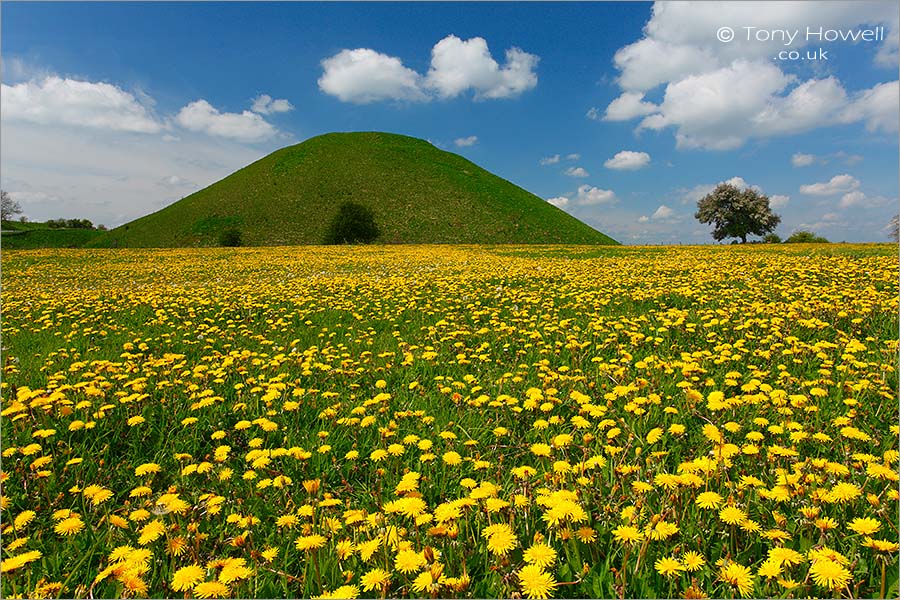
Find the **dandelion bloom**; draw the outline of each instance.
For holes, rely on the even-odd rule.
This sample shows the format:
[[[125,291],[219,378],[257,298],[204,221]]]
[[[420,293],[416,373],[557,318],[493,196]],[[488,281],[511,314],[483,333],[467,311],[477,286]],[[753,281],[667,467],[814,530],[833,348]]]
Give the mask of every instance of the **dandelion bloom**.
[[[395,567],[403,573],[409,573],[418,570],[426,565],[427,561],[421,553],[411,550],[402,550],[395,556]]]
[[[535,565],[541,568],[545,568],[554,565],[557,557],[556,551],[549,545],[542,543],[535,543],[523,553],[523,558],[526,563]]]
[[[229,595],[229,588],[224,584],[216,581],[202,582],[195,586],[192,593],[196,597],[205,599],[208,598],[223,598]]]
[[[654,566],[657,572],[665,576],[669,577],[676,575],[684,569],[683,565],[677,559],[670,557],[665,557],[657,560]]]
[[[699,570],[706,562],[702,555],[694,551],[687,551],[682,557],[682,564],[686,571],[693,572]]]
[[[71,517],[62,520],[56,525],[54,529],[57,534],[64,535],[71,535],[76,534],[84,528],[85,524],[79,517]]]
[[[312,534],[314,535],[300,536],[295,541],[295,546],[298,550],[305,551],[320,548],[327,542],[326,538],[318,534]]]
[[[855,518],[849,525],[849,529],[860,535],[869,535],[880,530],[881,526],[881,523],[875,519],[867,517],[865,518]]]
[[[739,524],[748,519],[747,515],[744,511],[733,506],[728,506],[721,510],[719,517],[724,522],[732,525]]]
[[[798,564],[804,561],[804,558],[802,554],[790,548],[780,547],[769,549],[768,558],[778,563],[779,565],[786,564],[790,566]]]
[[[536,565],[531,564],[524,567],[516,572],[519,580],[519,585],[522,592],[529,598],[547,599],[557,584],[552,574],[544,572],[541,568]]]
[[[753,587],[753,577],[749,568],[734,562],[730,562],[721,568],[719,577],[737,588],[742,597],[746,597],[750,595]]]
[[[612,532],[616,541],[626,543],[633,544],[643,539],[643,533],[637,528],[630,526],[620,526],[615,529]]]
[[[204,568],[198,565],[194,564],[179,569],[175,572],[172,578],[171,586],[174,591],[186,591],[192,588],[204,579],[206,572]]]
[[[360,582],[363,587],[363,591],[382,590],[390,583],[390,574],[384,570],[379,568],[376,568],[369,571],[361,577]]]
[[[809,573],[812,578],[817,585],[833,590],[839,590],[845,587],[851,581],[852,577],[849,571],[842,565],[836,561],[825,559],[815,560],[810,568]]]
[[[723,500],[722,496],[715,492],[707,491],[698,495],[695,500],[696,505],[704,509],[712,509],[716,508],[721,504]]]

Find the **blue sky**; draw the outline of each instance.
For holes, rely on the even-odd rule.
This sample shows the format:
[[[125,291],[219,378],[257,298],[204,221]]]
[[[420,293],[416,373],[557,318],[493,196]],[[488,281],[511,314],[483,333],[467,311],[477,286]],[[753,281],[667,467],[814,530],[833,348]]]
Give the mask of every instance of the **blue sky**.
[[[835,241],[885,241],[885,226],[898,205],[898,8],[895,2],[713,3],[328,3],[2,3],[3,89],[0,182],[35,220],[77,216],[114,226],[153,211],[226,175],[275,149],[329,131],[378,130],[414,135],[462,155],[529,190],[625,243],[710,243],[709,229],[692,219],[696,200],[722,180],[757,188],[770,197],[784,221],[777,231],[784,236],[799,228],[812,229]],[[874,40],[824,42],[806,39],[806,27],[843,32],[875,31]],[[778,60],[778,52],[794,50],[803,55],[822,48],[828,60]],[[715,36],[723,26],[735,30],[735,39],[725,44]],[[776,37],[795,30],[801,32],[790,45]]]

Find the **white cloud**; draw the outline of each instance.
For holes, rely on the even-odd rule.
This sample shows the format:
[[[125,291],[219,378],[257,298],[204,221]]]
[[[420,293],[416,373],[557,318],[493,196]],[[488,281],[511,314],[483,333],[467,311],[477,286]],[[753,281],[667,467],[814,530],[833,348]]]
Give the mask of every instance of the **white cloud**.
[[[429,98],[420,88],[420,75],[413,70],[404,66],[399,58],[386,55],[367,48],[360,48],[352,50],[346,49],[322,61],[324,72],[318,81],[319,88],[324,92],[346,102],[362,104],[386,100],[409,101],[424,101]]]
[[[293,110],[293,106],[287,99],[274,99],[270,96],[266,94],[261,94],[254,99],[251,109],[253,112],[266,115],[270,114],[287,112]]]
[[[3,121],[25,121],[43,125],[75,126],[103,130],[146,133],[157,133],[164,128],[162,123],[132,94],[112,84],[49,76],[39,80],[34,80],[13,85],[2,84],[2,105],[0,109]]]
[[[804,80],[785,73],[770,60],[780,50],[808,45],[806,35],[799,35],[792,43],[748,41],[746,27],[805,31],[809,24],[839,29],[876,25],[888,27],[889,39],[880,46],[876,62],[889,55],[896,70],[897,23],[900,12],[896,3],[868,2],[818,4],[806,2],[767,3],[764,11],[754,2],[656,2],[641,39],[618,50],[614,58],[623,94],[608,104],[605,120],[625,120],[644,116],[639,128],[659,130],[673,126],[678,147],[727,150],[742,146],[748,139],[788,135],[832,125],[863,122],[869,131],[893,133],[898,130],[898,103],[900,99],[900,83],[893,81],[849,93],[836,77]],[[735,28],[735,41],[725,45],[716,39],[716,30],[725,25]],[[644,93],[665,84],[664,100],[657,106],[644,100]]]
[[[564,174],[571,177],[582,178],[589,177],[590,175],[584,168],[580,167],[570,167],[565,170]]]
[[[847,208],[860,205],[866,200],[866,196],[861,190],[854,190],[844,194],[841,199],[839,205],[842,208]]]
[[[613,157],[605,162],[604,166],[609,169],[616,170],[635,170],[640,169],[646,166],[650,163],[650,156],[647,152],[620,151]]]
[[[897,3],[879,2],[842,2],[816,3],[793,1],[761,4],[753,2],[659,2],[654,4],[651,18],[645,26],[643,39],[619,50],[613,59],[621,72],[619,82],[623,89],[630,91],[646,91],[660,84],[679,80],[688,75],[701,73],[726,66],[737,59],[768,60],[779,50],[786,48],[797,49],[817,42],[801,34],[787,47],[783,40],[759,41],[747,38],[746,26],[764,29],[798,29],[805,32],[807,26],[844,29],[869,25],[886,25],[889,35],[882,48],[897,49],[897,24],[900,13]],[[731,26],[737,34],[732,42],[725,44],[717,41],[716,32],[722,26]],[[896,69],[896,59],[888,65]]]
[[[454,35],[449,35],[437,43],[432,50],[431,65],[425,80],[425,86],[435,90],[442,98],[453,98],[469,90],[474,90],[476,99],[490,99],[515,97],[537,85],[537,76],[535,72],[539,58],[517,48],[511,48],[506,51],[506,64],[501,67],[492,57],[486,41],[479,37],[463,40]]]
[[[599,109],[595,107],[591,107],[587,112],[585,116],[589,119],[599,121],[603,119],[603,116]]]
[[[581,185],[577,191],[576,202],[578,205],[585,206],[614,203],[617,199],[613,190],[605,190],[588,185]]]
[[[186,132],[179,141],[164,141],[160,135],[105,130],[98,130],[87,136],[78,126],[46,125],[21,121],[4,122],[0,145],[2,188],[16,194],[27,216],[33,220],[57,218],[88,218],[96,224],[115,226],[155,211],[193,191],[208,185],[261,157],[275,148],[250,148],[237,142]]]
[[[561,158],[559,154],[555,154],[555,155],[548,157],[543,158],[539,161],[540,165],[544,166],[551,165],[559,163]]]
[[[900,80],[877,85],[872,88],[858,93],[846,107],[841,115],[841,119],[846,122],[865,121],[867,131],[873,132],[877,131],[892,132],[898,131],[898,123],[900,123],[900,112],[897,107],[900,103]]]
[[[186,129],[197,132],[201,132],[214,136],[232,139],[244,142],[257,142],[274,137],[279,131],[257,114],[247,110],[239,113],[220,112],[205,100],[201,99],[190,103],[181,109],[175,118],[175,122]]]
[[[566,156],[566,160],[572,161],[576,161],[580,159],[581,155],[577,153],[571,153]]]
[[[502,66],[493,58],[484,39],[479,37],[463,40],[454,35],[448,35],[433,46],[430,67],[425,77],[405,66],[400,58],[387,55],[368,48],[346,49],[322,61],[323,74],[318,81],[319,89],[345,102],[364,104],[386,100],[403,101],[429,101],[434,95],[447,100],[472,90],[475,100],[511,98],[535,87],[538,81],[536,70],[539,58],[517,48],[511,48],[505,51],[506,63]]]
[[[169,175],[160,179],[158,183],[162,186],[168,188],[183,188],[196,187],[195,184],[177,175]]]
[[[795,153],[791,158],[791,162],[794,167],[803,167],[812,165],[816,161],[816,156],[812,154]]]
[[[649,222],[650,218],[649,216],[643,215],[638,218],[638,222],[641,223],[645,223]]]
[[[790,197],[786,195],[774,195],[769,198],[770,202],[770,207],[774,209],[778,209],[783,208],[789,203]]]
[[[651,219],[656,220],[668,220],[674,215],[674,211],[670,208],[663,204],[658,207],[655,212],[651,215]]]
[[[569,199],[563,195],[558,197],[550,198],[545,201],[561,209],[566,207],[569,203]]]
[[[454,144],[458,147],[469,147],[475,145],[478,141],[478,137],[474,135],[462,138],[458,138],[454,140]]]
[[[832,196],[849,192],[855,190],[860,187],[860,182],[854,177],[848,174],[841,174],[833,177],[827,182],[822,182],[800,186],[800,192],[805,195],[822,196]]]
[[[643,101],[644,94],[639,92],[625,92],[611,102],[608,106],[602,119],[608,121],[626,121],[634,118],[651,114],[658,111],[658,107],[652,103]],[[595,116],[590,118],[599,119],[599,113],[595,113]]]

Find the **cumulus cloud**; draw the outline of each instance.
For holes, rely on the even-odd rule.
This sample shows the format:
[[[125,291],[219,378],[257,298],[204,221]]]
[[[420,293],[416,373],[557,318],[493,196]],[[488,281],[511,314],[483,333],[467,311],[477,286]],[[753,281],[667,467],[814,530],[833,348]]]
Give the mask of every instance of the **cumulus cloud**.
[[[775,2],[761,12],[756,3],[656,2],[642,39],[620,49],[614,59],[623,93],[609,104],[603,118],[612,121],[643,117],[638,130],[674,128],[678,148],[727,150],[742,146],[748,139],[787,135],[836,124],[863,123],[868,131],[897,132],[900,83],[891,81],[849,93],[836,77],[805,80],[785,73],[770,60],[777,50],[807,45],[806,36],[800,36],[788,47],[781,41],[769,42],[747,41],[745,27],[804,30],[809,23],[839,29],[876,24],[887,26],[890,36],[881,48],[896,57],[898,6],[893,3],[870,2],[817,4],[801,2]],[[731,44],[718,43],[715,31],[724,24],[732,25],[737,35]],[[659,105],[644,101],[644,93],[665,84],[663,100]]]
[[[786,195],[774,195],[769,198],[770,202],[770,207],[774,209],[778,209],[783,208],[789,203],[790,197]]]
[[[474,135],[462,138],[458,138],[454,140],[454,144],[458,147],[469,147],[475,145],[478,141],[478,137]]]
[[[540,161],[540,165],[545,166],[551,165],[559,163],[561,158],[559,154],[556,154],[551,156],[542,158]]]
[[[812,154],[794,153],[796,154],[792,155],[791,162],[794,167],[803,167],[812,165],[816,161],[816,156]]]
[[[557,207],[562,209],[569,205],[569,199],[563,195],[558,197],[550,198],[545,201]]]
[[[840,208],[847,208],[859,205],[866,201],[866,196],[861,190],[854,190],[844,194],[839,203]]]
[[[506,51],[506,64],[501,67],[492,57],[486,41],[479,37],[463,40],[454,35],[449,35],[437,43],[432,50],[431,66],[426,76],[425,85],[434,90],[443,98],[452,98],[473,89],[476,99],[491,99],[515,97],[537,85],[537,77],[535,70],[539,61],[538,57],[516,48],[511,48]]]
[[[261,94],[254,99],[251,109],[253,112],[266,115],[276,113],[290,112],[294,107],[287,99],[274,99],[270,96],[266,94]]]
[[[651,219],[656,220],[667,220],[671,218],[674,214],[673,210],[667,206],[663,204],[658,207],[655,212],[651,215]]]
[[[62,125],[104,130],[144,133],[157,133],[164,128],[162,122],[155,117],[149,108],[132,94],[112,84],[100,82],[92,82],[54,76],[49,76],[42,79],[10,85],[2,84],[2,120],[25,121],[43,125]]]
[[[620,151],[613,157],[607,160],[604,164],[606,168],[614,170],[635,170],[640,169],[648,165],[651,159],[649,154],[645,152],[624,151]]]
[[[575,160],[579,160],[581,157],[581,155],[577,153],[571,153],[566,156],[566,160],[574,161]]]
[[[430,68],[424,76],[405,66],[399,58],[380,53],[369,48],[346,49],[322,61],[323,74],[318,81],[319,89],[346,102],[363,104],[386,100],[405,101],[427,101],[434,97],[450,99],[472,91],[475,100],[512,98],[535,87],[538,81],[536,70],[540,58],[517,48],[507,49],[505,53],[506,62],[502,66],[492,57],[486,41],[479,37],[464,40],[454,35],[448,35],[433,46]]]
[[[872,88],[858,93],[851,102],[846,105],[841,115],[841,120],[845,122],[865,121],[867,131],[897,132],[900,121],[900,112],[897,107],[900,102],[900,80],[877,85]]]
[[[643,100],[645,94],[638,92],[625,92],[609,104],[602,119],[608,121],[626,121],[634,118],[651,114],[658,111],[658,107],[654,104]],[[595,113],[595,119],[599,119],[599,113]]]
[[[585,206],[605,204],[615,203],[617,199],[615,193],[611,190],[606,190],[588,185],[582,185],[577,189],[576,202],[578,205]]]
[[[827,182],[822,182],[800,186],[800,192],[805,195],[822,196],[833,196],[845,193],[858,189],[861,183],[854,177],[848,174],[840,174],[833,177]]]
[[[564,171],[564,174],[571,177],[581,178],[585,178],[591,176],[584,168],[580,167],[570,167]]]
[[[319,88],[324,92],[345,102],[364,104],[386,100],[409,101],[425,101],[429,98],[421,89],[421,76],[413,70],[404,66],[400,59],[365,48],[359,48],[352,50],[346,49],[322,61],[323,74],[318,81]]]
[[[726,66],[737,59],[768,60],[779,50],[786,47],[798,49],[816,41],[800,35],[787,47],[782,40],[759,41],[747,38],[746,26],[764,29],[804,29],[811,25],[840,29],[871,25],[885,25],[889,34],[882,46],[892,50],[898,46],[897,25],[900,12],[896,3],[870,2],[813,3],[794,1],[767,3],[763,11],[756,2],[658,2],[654,4],[651,17],[645,26],[643,38],[619,50],[613,60],[620,71],[619,84],[627,91],[646,91],[659,85]],[[736,33],[735,39],[726,45],[716,39],[716,31],[724,25],[732,26]],[[889,66],[896,69],[896,61]]]
[[[181,109],[175,118],[177,124],[191,131],[205,133],[209,135],[237,140],[244,142],[256,142],[271,138],[277,134],[277,130],[259,115],[248,110],[238,113],[220,112],[205,100],[201,99],[190,103]]]
[[[158,184],[166,188],[182,188],[195,187],[195,184],[188,180],[178,175],[169,175],[162,178],[158,182]]]

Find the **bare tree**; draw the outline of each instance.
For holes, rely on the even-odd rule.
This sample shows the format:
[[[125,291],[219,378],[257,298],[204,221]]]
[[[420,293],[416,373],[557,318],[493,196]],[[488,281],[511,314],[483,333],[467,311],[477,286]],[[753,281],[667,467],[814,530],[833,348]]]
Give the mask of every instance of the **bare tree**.
[[[900,241],[900,214],[893,216],[888,226],[888,234],[895,242]]]
[[[0,219],[5,220],[11,220],[15,215],[23,213],[20,204],[11,198],[7,191],[0,191]]]

